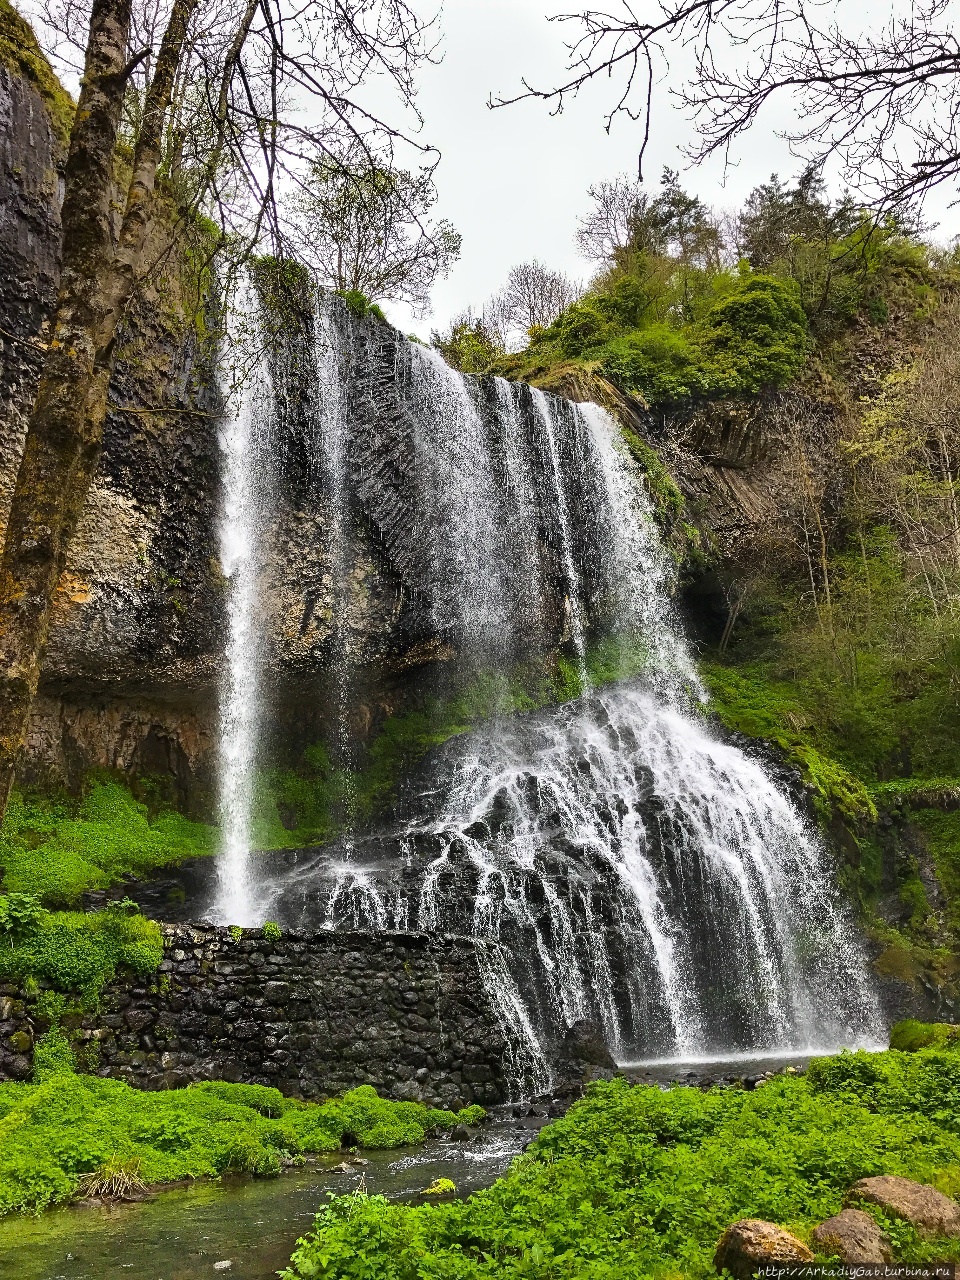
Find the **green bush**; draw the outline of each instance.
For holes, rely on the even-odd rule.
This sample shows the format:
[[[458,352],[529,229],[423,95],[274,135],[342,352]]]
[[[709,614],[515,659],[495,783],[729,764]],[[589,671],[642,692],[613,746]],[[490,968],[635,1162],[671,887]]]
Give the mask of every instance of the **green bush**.
[[[410,1102],[398,1103],[382,1099],[367,1085],[325,1103],[311,1104],[285,1098],[274,1089],[214,1081],[162,1092],[141,1092],[119,1081],[68,1074],[66,1037],[61,1032],[45,1036],[47,1061],[58,1068],[37,1085],[0,1084],[0,1214],[15,1209],[36,1210],[68,1200],[82,1188],[82,1177],[116,1167],[136,1167],[138,1177],[148,1184],[245,1171],[268,1177],[306,1152],[337,1151],[344,1136],[362,1146],[419,1143],[430,1129],[454,1126],[463,1117]]]
[[[19,982],[41,979],[60,991],[80,994],[86,1002],[93,1002],[104,985],[122,968],[143,974],[155,971],[163,957],[162,936],[158,925],[138,914],[131,915],[121,906],[113,906],[98,912],[47,912],[11,947],[0,945],[0,978]]]
[[[896,1022],[890,1033],[890,1049],[912,1052],[929,1047],[943,1048],[960,1047],[960,1026],[945,1024],[927,1024],[911,1019]]]
[[[191,821],[176,812],[161,811],[151,818],[147,806],[136,799],[128,789],[115,782],[94,781],[79,802],[65,797],[13,794],[0,828],[0,864],[3,868],[3,887],[10,893],[31,893],[50,906],[73,905],[85,890],[105,888],[128,874],[138,875],[197,856],[213,853],[217,846],[216,828]]]
[[[59,1026],[53,1026],[38,1039],[34,1047],[33,1064],[33,1078],[36,1083],[41,1083],[54,1076],[73,1075],[75,1068],[75,1061],[68,1037]]]
[[[945,1126],[940,1109],[959,1117],[960,1055],[924,1050],[916,1054],[848,1054],[818,1063],[807,1078],[784,1075],[754,1092],[716,1088],[709,1091],[632,1086],[621,1080],[593,1085],[587,1097],[545,1130],[502,1180],[462,1202],[409,1207],[378,1197],[337,1197],[318,1215],[313,1232],[298,1244],[285,1280],[518,1280],[616,1280],[674,1276],[703,1280],[714,1274],[712,1259],[719,1234],[735,1219],[747,1216],[773,1220],[805,1236],[816,1223],[839,1211],[846,1189],[859,1178],[882,1173],[902,1175],[935,1185],[949,1195],[960,1191],[960,1138],[955,1119]],[[903,1262],[960,1259],[960,1241],[925,1243],[905,1232],[900,1241]]]

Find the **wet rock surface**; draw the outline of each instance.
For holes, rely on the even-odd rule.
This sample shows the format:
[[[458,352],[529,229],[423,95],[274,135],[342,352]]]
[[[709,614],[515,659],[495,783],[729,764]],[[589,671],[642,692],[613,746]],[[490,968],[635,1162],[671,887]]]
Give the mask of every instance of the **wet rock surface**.
[[[814,1256],[807,1246],[785,1229],[767,1221],[752,1219],[743,1219],[733,1224],[726,1230],[718,1243],[714,1263],[718,1272],[726,1270],[738,1280],[750,1280],[762,1266],[774,1264],[805,1263],[812,1262]]]

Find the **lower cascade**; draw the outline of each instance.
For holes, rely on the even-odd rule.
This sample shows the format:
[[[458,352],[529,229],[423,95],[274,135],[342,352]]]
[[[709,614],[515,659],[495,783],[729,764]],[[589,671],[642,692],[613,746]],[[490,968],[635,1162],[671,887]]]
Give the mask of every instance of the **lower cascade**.
[[[514,1089],[529,1095],[550,1087],[550,1053],[574,1022],[596,1022],[618,1061],[719,1057],[742,1052],[821,1051],[876,1042],[882,1021],[853,921],[843,907],[827,851],[775,768],[718,736],[698,709],[704,695],[670,607],[671,569],[639,474],[609,413],[498,379],[464,377],[381,323],[352,316],[338,299],[320,299],[311,318],[257,378],[255,410],[247,402],[224,434],[228,481],[223,544],[232,549],[229,666],[224,691],[221,791],[227,831],[219,897],[209,914],[222,923],[278,921],[284,928],[418,931],[474,937],[487,993],[508,1040]],[[269,586],[261,572],[288,454],[301,458],[301,500],[327,512],[331,578],[348,590],[351,528],[372,530],[399,580],[398,604],[412,643],[433,654],[432,684],[492,689],[487,721],[436,746],[412,771],[391,809],[368,821],[344,822],[336,839],[268,860],[256,854],[250,817],[263,715],[252,712],[269,664]],[[329,617],[330,682],[325,695],[326,739],[344,767],[352,756],[350,700],[364,676],[354,662],[347,595]],[[516,697],[517,672],[549,668],[565,675],[561,696]],[[244,450],[255,478],[237,492],[237,449]]]

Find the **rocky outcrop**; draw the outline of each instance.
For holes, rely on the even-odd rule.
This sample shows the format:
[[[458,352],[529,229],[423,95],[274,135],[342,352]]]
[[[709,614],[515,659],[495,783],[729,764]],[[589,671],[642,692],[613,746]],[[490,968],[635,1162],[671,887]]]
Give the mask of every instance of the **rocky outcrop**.
[[[852,1209],[845,1209],[815,1228],[811,1237],[819,1251],[830,1256],[835,1256],[847,1265],[881,1265],[893,1261],[893,1254],[888,1237],[867,1213]]]
[[[960,1237],[960,1207],[957,1202],[930,1186],[897,1176],[881,1176],[861,1179],[850,1190],[845,1198],[845,1205],[874,1204],[890,1217],[904,1220],[912,1224],[923,1237],[937,1236]]]
[[[814,1256],[807,1246],[785,1229],[767,1221],[752,1219],[743,1219],[731,1225],[720,1238],[714,1258],[714,1265],[718,1272],[727,1271],[738,1280],[751,1280],[761,1268],[776,1264],[812,1263]]]
[[[505,1040],[480,976],[475,943],[468,939],[410,934],[323,933],[269,938],[259,929],[240,934],[210,926],[164,926],[165,954],[158,974],[144,980],[117,979],[105,991],[96,1014],[64,1020],[86,1069],[148,1089],[172,1088],[205,1078],[274,1085],[287,1095],[313,1099],[364,1084],[374,1085],[383,1096],[451,1106],[505,1101],[509,1091],[504,1075]],[[0,1078],[21,1079],[29,1075],[33,1041],[43,1023],[34,1013],[36,997],[6,986],[0,992]]]

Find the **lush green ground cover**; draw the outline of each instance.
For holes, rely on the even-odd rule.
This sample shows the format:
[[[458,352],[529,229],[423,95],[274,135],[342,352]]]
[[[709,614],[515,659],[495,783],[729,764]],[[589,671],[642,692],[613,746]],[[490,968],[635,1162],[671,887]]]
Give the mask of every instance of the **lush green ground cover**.
[[[36,898],[15,894],[0,898],[0,979],[13,981],[22,988],[41,983],[53,992],[68,993],[87,1007],[94,1005],[103,986],[122,968],[142,975],[156,970],[164,955],[160,927],[120,902],[97,912],[48,912],[39,907]],[[54,1021],[63,1011],[62,1000],[43,1012]]]
[[[148,806],[135,798],[129,789],[116,782],[93,780],[82,797],[14,794],[0,827],[0,860],[5,891],[35,894],[48,906],[69,906],[77,903],[83,890],[104,888],[128,874],[141,874],[216,850],[216,828],[189,820],[166,807],[151,815]]]
[[[277,1090],[259,1086],[211,1082],[163,1092],[141,1092],[119,1081],[73,1074],[66,1042],[47,1044],[36,1084],[0,1084],[0,1213],[16,1210],[38,1210],[88,1191],[217,1176],[229,1170],[271,1175],[306,1153],[338,1150],[342,1143],[364,1147],[395,1147],[422,1142],[428,1130],[481,1119],[482,1109],[470,1107],[457,1115],[410,1102],[393,1102],[380,1098],[370,1085],[317,1105],[285,1098]]]
[[[641,1280],[645,1277],[708,1277],[717,1239],[729,1223],[745,1215],[775,1221],[803,1235],[840,1208],[845,1190],[857,1179],[886,1172],[930,1183],[949,1195],[960,1193],[960,1054],[925,1048],[917,1053],[847,1054],[813,1063],[806,1077],[781,1076],[753,1093],[731,1088],[661,1090],[618,1081],[597,1084],[564,1118],[550,1125],[500,1182],[462,1202],[406,1207],[375,1196],[338,1197],[318,1215],[314,1231],[298,1244],[286,1280],[558,1280]],[[926,1243],[904,1224],[885,1223],[903,1260],[960,1259],[960,1242]]]

